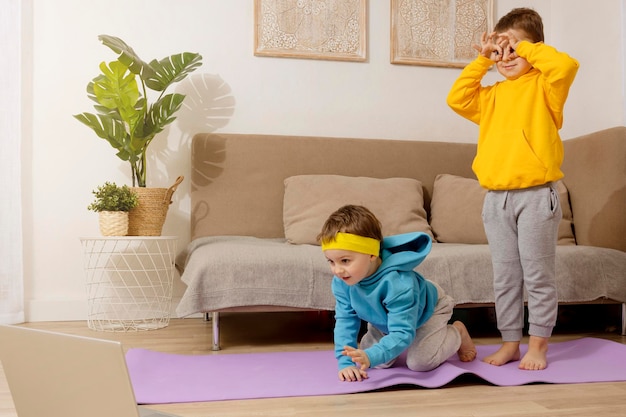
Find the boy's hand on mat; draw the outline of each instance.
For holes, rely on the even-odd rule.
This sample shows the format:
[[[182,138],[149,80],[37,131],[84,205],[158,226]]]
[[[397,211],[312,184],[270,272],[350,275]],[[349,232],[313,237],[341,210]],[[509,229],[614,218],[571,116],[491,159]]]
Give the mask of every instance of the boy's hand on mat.
[[[349,366],[339,371],[339,379],[342,381],[354,382],[355,381],[361,381],[368,378],[367,372],[358,368],[354,366]]]
[[[343,350],[342,354],[351,358],[353,363],[361,370],[359,371],[365,372],[370,366],[370,361],[368,356],[364,350],[355,348],[350,346],[344,346],[344,350]]]

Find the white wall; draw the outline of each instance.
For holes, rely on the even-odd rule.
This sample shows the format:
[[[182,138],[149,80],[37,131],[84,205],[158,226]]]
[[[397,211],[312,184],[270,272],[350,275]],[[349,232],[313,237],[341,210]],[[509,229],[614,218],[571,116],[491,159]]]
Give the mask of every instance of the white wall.
[[[79,0],[23,0],[33,20],[25,23],[33,32],[25,34],[25,119],[30,122],[24,127],[24,213],[26,314],[28,321],[86,319],[84,276],[79,236],[99,235],[96,214],[86,210],[94,187],[106,181],[129,183],[128,167],[116,158],[112,148],[71,116],[91,109],[91,103],[85,96],[85,85],[97,74],[98,64],[115,56],[97,41],[99,33],[120,36],[146,61],[186,50],[202,53],[204,65],[180,86],[189,94],[177,121],[153,143],[147,186],[169,186],[178,175],[188,175],[190,137],[198,131],[311,135],[473,142],[477,127],[453,114],[445,105],[445,95],[458,74],[459,69],[393,65],[389,64],[389,0],[369,1],[369,57],[366,63],[258,57],[253,56],[253,0],[110,0],[102,3]],[[581,68],[568,102],[562,135],[565,139],[625,123],[624,75],[623,0],[595,2],[579,0],[524,1],[498,0],[498,16],[517,6],[534,6],[544,17],[547,42],[579,59]],[[163,233],[180,236],[180,247],[189,241],[189,181],[185,181],[176,193]],[[176,284],[175,296],[182,294],[184,285]],[[496,72],[488,76],[497,80]]]

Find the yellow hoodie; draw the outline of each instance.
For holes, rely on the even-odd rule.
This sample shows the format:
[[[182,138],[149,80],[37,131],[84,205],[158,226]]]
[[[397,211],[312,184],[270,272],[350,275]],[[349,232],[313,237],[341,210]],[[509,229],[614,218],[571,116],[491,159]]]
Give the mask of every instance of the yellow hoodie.
[[[447,103],[455,112],[479,125],[479,134],[477,152],[472,168],[482,186],[491,190],[507,190],[527,188],[558,180],[564,176],[560,168],[563,158],[563,147],[558,131],[562,126],[564,105],[579,66],[576,60],[543,43],[521,41],[516,49],[516,53],[527,60],[534,67],[518,78],[505,80],[486,87],[481,86],[481,79],[495,62],[480,55],[464,68],[448,95]]]

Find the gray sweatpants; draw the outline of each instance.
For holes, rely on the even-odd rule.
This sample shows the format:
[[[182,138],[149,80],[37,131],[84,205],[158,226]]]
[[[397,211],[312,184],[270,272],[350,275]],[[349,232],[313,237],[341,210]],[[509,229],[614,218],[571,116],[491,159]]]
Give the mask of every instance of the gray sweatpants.
[[[482,216],[492,258],[494,277],[495,304],[498,329],[501,333],[503,341],[521,341],[524,322],[524,287],[528,295],[529,335],[549,338],[556,323],[558,306],[555,257],[558,227],[562,214],[558,194],[551,184],[526,189],[505,191],[489,191],[485,197]]]
[[[429,371],[439,366],[459,350],[461,343],[461,338],[459,332],[454,326],[447,324],[451,318],[455,304],[453,299],[437,284],[433,283],[437,287],[438,295],[438,301],[432,316],[420,327],[416,331],[415,339],[407,349],[406,363],[408,368],[414,371]],[[365,349],[377,343],[384,335],[380,330],[368,323],[368,332],[361,338],[360,348]],[[387,363],[377,367],[384,368],[391,366],[395,361],[395,359]]]

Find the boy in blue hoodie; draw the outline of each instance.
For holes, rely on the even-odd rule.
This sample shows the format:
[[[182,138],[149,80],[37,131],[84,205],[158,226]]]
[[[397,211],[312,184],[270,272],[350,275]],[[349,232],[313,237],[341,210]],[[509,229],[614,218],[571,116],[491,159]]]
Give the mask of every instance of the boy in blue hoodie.
[[[336,300],[335,313],[336,322],[334,331],[335,353],[339,366],[339,379],[343,381],[360,381],[368,377],[367,369],[371,367],[390,367],[400,354],[407,350],[407,367],[415,371],[428,371],[437,367],[456,352],[461,361],[472,361],[476,356],[475,346],[464,324],[458,321],[448,324],[453,312],[454,302],[438,285],[424,278],[414,270],[430,252],[432,241],[427,234],[419,232],[402,234],[383,238],[380,223],[373,213],[363,206],[347,205],[334,212],[326,221],[318,238],[333,273],[332,290]],[[362,319],[367,322],[368,330],[357,347],[357,340]]]

